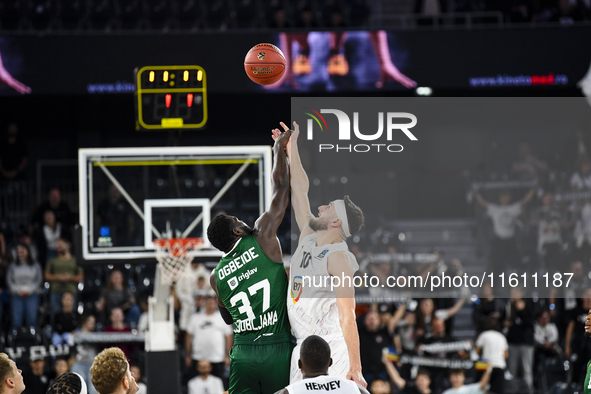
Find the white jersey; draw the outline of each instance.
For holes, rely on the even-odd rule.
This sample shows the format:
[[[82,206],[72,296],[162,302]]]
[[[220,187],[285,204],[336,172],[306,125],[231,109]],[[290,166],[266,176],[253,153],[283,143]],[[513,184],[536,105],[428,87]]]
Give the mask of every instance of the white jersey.
[[[288,313],[292,333],[299,343],[310,335],[318,335],[328,341],[326,337],[342,337],[342,330],[340,326],[335,291],[331,289],[331,282],[327,266],[329,256],[335,252],[346,252],[355,273],[359,268],[354,255],[349,251],[346,242],[316,246],[316,232],[304,238],[300,243],[292,257],[290,271],[290,285],[287,297]]]
[[[301,343],[310,335],[317,335],[326,340],[331,348],[331,356],[334,362],[329,369],[329,375],[345,378],[349,370],[349,360],[347,347],[340,324],[335,292],[331,288],[330,276],[327,269],[328,257],[335,252],[345,252],[349,258],[349,262],[352,266],[354,273],[359,267],[353,254],[349,252],[346,242],[321,246],[316,246],[316,232],[302,239],[291,260],[290,277],[290,285],[287,296],[288,314],[292,333],[297,340],[297,344],[292,353],[290,382],[293,383],[302,379],[302,374],[298,367],[298,362]]]
[[[313,378],[305,379],[289,385],[286,388],[289,394],[349,394],[360,394],[360,390],[355,382],[337,377],[324,375]]]

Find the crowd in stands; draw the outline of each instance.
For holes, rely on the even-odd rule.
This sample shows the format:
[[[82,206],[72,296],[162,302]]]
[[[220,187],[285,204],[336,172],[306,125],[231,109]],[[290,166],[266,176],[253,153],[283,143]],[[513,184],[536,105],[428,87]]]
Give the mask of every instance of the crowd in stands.
[[[358,323],[363,371],[372,393],[441,393],[449,389],[456,390],[470,380],[477,388],[490,381],[495,392],[542,392],[555,381],[564,381],[564,361],[569,362],[572,383],[582,385],[586,363],[591,357],[591,342],[584,337],[585,318],[591,307],[591,192],[591,142],[581,133],[577,133],[557,160],[542,160],[525,141],[520,145],[516,159],[509,163],[493,142],[486,155],[473,193],[476,216],[490,219],[491,234],[487,243],[488,261],[496,270],[533,272],[539,270],[573,272],[572,285],[555,291],[545,298],[533,298],[517,287],[504,299],[495,294],[491,286],[484,286],[478,297],[408,299],[404,302],[358,305]],[[147,289],[141,290],[133,280],[134,270],[123,265],[103,269],[100,290],[88,298],[85,276],[97,270],[78,265],[72,253],[73,212],[63,200],[59,189],[53,188],[33,212],[30,225],[7,237],[0,231],[0,274],[2,346],[9,349],[24,343],[71,347],[69,354],[53,357],[34,355],[19,361],[30,364],[25,373],[26,393],[40,393],[52,378],[68,370],[75,371],[88,378],[89,367],[101,346],[92,344],[75,344],[76,335],[98,331],[117,333],[144,333],[147,327]],[[208,280],[210,272],[206,265],[194,262],[189,271],[174,287],[178,347],[183,361],[183,387],[190,394],[219,392],[228,385],[229,350],[232,344],[232,329],[223,322]],[[26,149],[19,155],[6,156],[0,148],[0,163],[5,187],[26,167]],[[476,335],[467,341],[455,338],[454,319],[467,304],[471,308]],[[417,265],[412,273],[465,272],[461,262],[456,259],[445,261],[441,253],[436,262]],[[362,272],[377,276],[382,282],[389,275],[409,275],[390,263],[369,263],[361,266]],[[144,346],[140,343],[120,343],[120,347],[132,361],[136,376],[141,376]],[[493,367],[489,374],[474,368],[480,357]],[[421,357],[442,360],[441,366],[421,365]],[[351,245],[360,263],[365,255],[362,245]],[[455,361],[471,361],[470,368],[451,368]],[[400,245],[387,245],[387,253],[396,253]]]
[[[372,10],[366,0],[308,0],[293,2],[282,0],[263,1],[257,0],[219,0],[211,1],[197,0],[184,2],[178,1],[156,0],[147,1],[133,0],[12,0],[0,4],[0,29],[8,31],[22,30],[68,30],[72,31],[89,30],[105,31],[122,30],[149,30],[250,29],[255,28],[286,29],[297,28],[314,29],[319,28],[370,27],[370,16],[378,11]],[[467,0],[461,1],[439,0],[409,0],[406,4],[400,3],[397,7],[419,15],[431,16],[446,13],[494,11],[502,13],[505,23],[555,22],[566,24],[591,20],[591,5],[588,1],[552,0],[530,0],[488,1]]]

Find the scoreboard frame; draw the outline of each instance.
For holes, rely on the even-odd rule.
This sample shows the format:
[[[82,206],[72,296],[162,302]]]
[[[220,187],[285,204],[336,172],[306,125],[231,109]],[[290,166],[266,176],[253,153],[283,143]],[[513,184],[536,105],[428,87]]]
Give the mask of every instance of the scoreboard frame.
[[[135,93],[136,97],[137,119],[136,130],[143,130],[195,129],[201,128],[206,124],[208,119],[207,106],[207,76],[205,71],[201,66],[195,65],[178,65],[174,66],[145,66],[137,70],[135,79],[136,85],[136,89]],[[199,123],[184,123],[183,118],[161,118],[161,124],[146,124],[143,119],[142,96],[145,94],[173,94],[175,93],[198,93],[202,95],[203,120]],[[167,71],[188,70],[202,72],[201,88],[194,87],[182,88],[167,87],[151,88],[142,88],[142,76],[144,72],[160,71],[162,70]]]

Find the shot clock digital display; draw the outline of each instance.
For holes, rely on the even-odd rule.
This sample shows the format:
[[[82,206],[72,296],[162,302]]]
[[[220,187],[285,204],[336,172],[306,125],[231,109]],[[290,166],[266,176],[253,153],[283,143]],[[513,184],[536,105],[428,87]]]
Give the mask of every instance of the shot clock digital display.
[[[136,129],[141,130],[176,129],[195,129],[203,127],[207,121],[207,98],[206,75],[203,68],[195,65],[189,66],[149,66],[143,67],[136,72],[136,110],[137,114]]]

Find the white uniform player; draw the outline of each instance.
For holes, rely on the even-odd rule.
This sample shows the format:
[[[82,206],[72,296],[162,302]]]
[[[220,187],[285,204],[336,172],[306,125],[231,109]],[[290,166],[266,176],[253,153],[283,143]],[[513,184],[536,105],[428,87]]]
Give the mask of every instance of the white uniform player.
[[[291,260],[289,293],[287,298],[288,314],[291,325],[291,330],[297,341],[297,345],[292,354],[290,382],[302,380],[302,375],[297,362],[302,341],[311,335],[318,335],[330,344],[333,363],[329,370],[330,375],[345,378],[349,370],[349,361],[348,350],[340,324],[335,291],[331,289],[330,277],[327,266],[329,256],[335,252],[345,252],[355,273],[359,267],[354,256],[349,250],[345,242],[320,246],[316,246],[316,233],[312,233],[304,238],[299,245]]]
[[[310,378],[291,384],[285,388],[291,394],[357,394],[361,394],[358,386],[355,382],[338,377],[323,375],[314,378]]]
[[[292,354],[290,384],[303,378],[296,361],[302,341],[311,335],[316,334],[329,343],[333,359],[333,364],[327,373],[352,380],[363,387],[367,386],[362,374],[359,346],[359,338],[355,317],[355,291],[352,280],[358,267],[354,257],[348,250],[345,239],[358,232],[364,223],[363,212],[351,200],[348,196],[318,207],[318,217],[312,214],[308,197],[309,182],[300,160],[297,144],[299,133],[299,126],[294,121],[294,129],[286,149],[290,162],[291,201],[300,233],[299,245],[291,260],[289,293],[287,297],[288,313],[293,333],[298,343]],[[272,133],[275,139],[282,133],[276,128]],[[289,130],[285,124],[280,123],[284,130]]]

